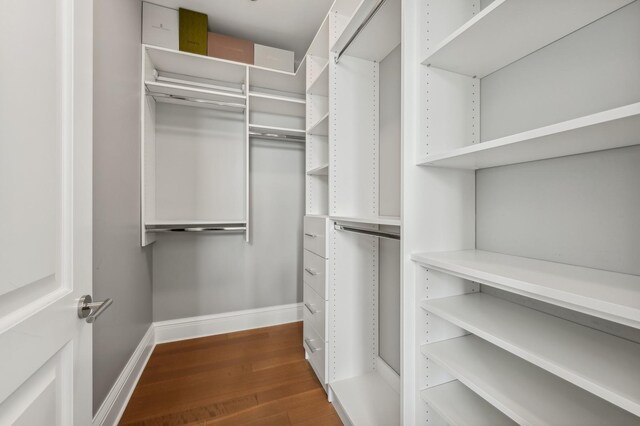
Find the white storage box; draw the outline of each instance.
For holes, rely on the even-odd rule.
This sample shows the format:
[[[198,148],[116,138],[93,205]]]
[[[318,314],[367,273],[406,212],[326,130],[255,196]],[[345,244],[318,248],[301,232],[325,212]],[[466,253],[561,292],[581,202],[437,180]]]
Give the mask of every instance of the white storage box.
[[[294,71],[294,52],[262,45],[255,44],[254,49],[254,64],[257,66],[285,71],[293,73]]]
[[[176,50],[179,50],[179,17],[178,10],[160,6],[151,3],[143,2],[142,37],[142,43],[145,44],[163,47]]]

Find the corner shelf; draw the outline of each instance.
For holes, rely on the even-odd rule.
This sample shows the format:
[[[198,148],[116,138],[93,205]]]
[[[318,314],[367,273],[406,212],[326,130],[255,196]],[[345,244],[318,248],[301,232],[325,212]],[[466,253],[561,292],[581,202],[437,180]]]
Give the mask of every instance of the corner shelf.
[[[328,73],[329,65],[328,61],[323,67],[318,75],[313,82],[312,82],[306,92],[309,94],[324,96],[328,96],[329,86],[329,78]]]
[[[501,349],[472,335],[442,341],[421,346],[422,353],[506,415],[519,424],[568,424],[591,425],[614,424],[634,424],[638,421],[637,417]]]
[[[457,380],[449,382],[420,391],[421,399],[428,404],[451,426],[483,425],[490,426],[515,426],[517,424]]]
[[[352,425],[387,426],[400,425],[400,397],[388,383],[376,372],[371,372],[364,375],[334,382],[329,384],[334,396],[334,404],[338,412],[342,411]]]
[[[479,169],[579,154],[640,144],[640,102],[520,133],[454,150],[446,153],[430,155],[421,160],[418,165],[467,169]]]
[[[399,217],[391,216],[365,217],[347,216],[330,216],[330,219],[337,222],[349,222],[365,224],[383,225],[394,226],[401,226],[401,220]]]
[[[463,295],[421,301],[422,308],[533,364],[550,372],[640,417],[640,370],[636,369],[640,355],[640,344],[624,339],[511,302],[482,293]]]
[[[254,111],[274,114],[287,115],[299,117],[304,117],[306,112],[306,100],[294,97],[257,92],[249,92],[249,108],[250,112]]]
[[[507,255],[479,250],[463,250],[461,251],[414,254],[410,257],[418,263],[456,276],[563,307],[640,329],[640,276],[619,273]]]
[[[327,176],[329,171],[329,166],[328,164],[324,164],[317,167],[311,169],[306,172],[307,175],[312,176]]]
[[[573,0],[534,2],[527,0],[496,0],[444,40],[423,60],[423,64],[470,76],[481,78],[555,41],[632,2],[634,0],[611,0],[607,1],[591,0]]]
[[[307,133],[311,135],[328,136],[328,130],[329,112],[322,116],[319,120],[314,123],[307,129]]]

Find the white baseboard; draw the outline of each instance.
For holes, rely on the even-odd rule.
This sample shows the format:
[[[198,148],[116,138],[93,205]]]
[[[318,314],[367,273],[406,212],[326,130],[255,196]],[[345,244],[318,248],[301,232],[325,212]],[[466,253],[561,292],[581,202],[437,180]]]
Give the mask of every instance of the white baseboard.
[[[154,331],[154,327],[152,323],[147,331],[108,394],[94,417],[92,422],[94,426],[112,425],[116,425],[122,416],[129,400],[153,350],[155,346]]]
[[[109,426],[116,425],[121,418],[138,381],[156,344],[245,330],[301,321],[303,317],[302,303],[292,304],[203,316],[156,322],[151,325],[129,360],[93,419],[93,426]]]
[[[154,323],[155,329],[156,343],[164,343],[213,335],[294,322],[302,320],[302,303],[283,305],[264,308],[247,310],[211,315],[164,321]]]

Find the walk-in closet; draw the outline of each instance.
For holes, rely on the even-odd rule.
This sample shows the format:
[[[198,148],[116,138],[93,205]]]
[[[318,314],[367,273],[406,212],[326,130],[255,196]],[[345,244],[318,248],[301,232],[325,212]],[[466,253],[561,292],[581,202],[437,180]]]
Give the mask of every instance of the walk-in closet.
[[[640,0],[1,0],[0,13],[0,236],[0,426],[170,426],[493,426],[502,425],[615,426],[640,425]]]

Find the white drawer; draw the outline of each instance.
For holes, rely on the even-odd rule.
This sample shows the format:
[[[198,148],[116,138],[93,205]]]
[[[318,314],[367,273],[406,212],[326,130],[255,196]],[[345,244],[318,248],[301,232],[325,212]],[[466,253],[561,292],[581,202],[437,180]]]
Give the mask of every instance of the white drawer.
[[[304,248],[326,259],[326,219],[322,218],[304,216]]]
[[[303,261],[304,268],[303,273],[303,281],[311,287],[315,292],[326,300],[327,300],[326,287],[326,260],[323,258],[307,250],[304,250]]]
[[[326,341],[326,303],[323,297],[319,296],[308,284],[304,284],[304,306],[303,310],[304,312],[303,316],[305,325],[310,324],[322,339]]]
[[[326,361],[326,345],[323,339],[321,339],[314,329],[305,322],[304,327],[304,340],[303,344],[307,353],[309,361],[321,383],[323,384],[327,383],[325,379]]]

